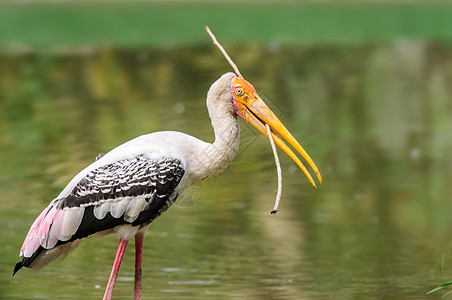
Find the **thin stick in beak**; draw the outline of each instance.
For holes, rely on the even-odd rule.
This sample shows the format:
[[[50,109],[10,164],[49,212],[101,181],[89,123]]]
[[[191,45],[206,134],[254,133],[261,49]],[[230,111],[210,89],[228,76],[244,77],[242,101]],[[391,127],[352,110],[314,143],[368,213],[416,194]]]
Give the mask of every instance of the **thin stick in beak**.
[[[322,183],[322,178],[319,171],[317,167],[306,151],[304,149],[271,110],[260,97],[256,95],[253,100],[247,105],[247,109],[248,109],[260,119],[259,122],[260,123],[268,124],[272,130],[276,132],[296,150],[306,161],[310,165],[314,172],[317,176],[320,183]],[[286,150],[282,149],[294,160],[296,160],[292,157],[293,153],[289,154]],[[298,166],[304,171],[302,167],[297,163]],[[279,143],[277,142],[277,146],[281,147]],[[308,178],[310,177],[305,172],[305,173]],[[288,149],[285,145],[284,147]]]
[[[271,214],[276,214],[278,210],[282,192],[282,173],[278,155],[276,147],[272,137],[270,126],[266,123],[267,134],[271,144],[275,160],[276,168],[277,168],[278,184],[278,188],[274,207],[271,212]]]
[[[271,135],[277,146],[283,150],[297,165],[303,172],[310,182],[312,186],[316,189],[316,185],[311,175],[307,169],[297,156],[293,152],[281,139],[280,137],[271,130]],[[246,109],[245,117],[246,121],[253,125],[257,129],[263,134],[268,137],[267,131],[265,127],[261,121],[257,119],[255,115],[247,110]]]

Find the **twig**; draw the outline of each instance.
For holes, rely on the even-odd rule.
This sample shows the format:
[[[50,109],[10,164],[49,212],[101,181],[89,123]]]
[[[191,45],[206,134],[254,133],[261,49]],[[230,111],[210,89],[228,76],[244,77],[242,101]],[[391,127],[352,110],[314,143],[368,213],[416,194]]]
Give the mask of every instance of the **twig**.
[[[234,70],[236,74],[237,75],[241,78],[243,78],[243,77],[237,67],[229,56],[221,45],[217,40],[215,36],[207,25],[205,25],[205,29],[208,33],[212,39],[214,44],[216,45],[225,57]]]
[[[268,124],[264,124],[266,125],[267,132],[272,148],[275,159],[276,169],[277,167],[278,183],[278,188],[274,207],[270,214],[276,214],[278,210],[282,192],[282,174],[279,160],[275,144],[272,137],[270,128]],[[234,70],[236,74],[241,78],[243,77],[237,67],[232,60],[218,41],[210,29],[206,24],[205,29],[212,39],[214,44],[217,46]]]
[[[279,159],[275,145],[274,140],[273,140],[270,128],[268,124],[265,124],[266,126],[268,137],[270,141],[272,148],[275,160],[276,168],[277,168],[278,182],[278,188],[274,207],[271,212],[271,214],[276,214],[279,208],[280,198],[281,200],[282,186],[282,174]]]

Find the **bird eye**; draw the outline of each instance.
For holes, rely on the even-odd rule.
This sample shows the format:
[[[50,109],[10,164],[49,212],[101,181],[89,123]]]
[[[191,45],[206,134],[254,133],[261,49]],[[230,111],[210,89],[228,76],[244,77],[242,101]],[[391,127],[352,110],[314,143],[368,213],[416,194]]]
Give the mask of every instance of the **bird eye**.
[[[235,92],[236,94],[236,95],[240,96],[244,95],[244,90],[241,88],[237,88]]]

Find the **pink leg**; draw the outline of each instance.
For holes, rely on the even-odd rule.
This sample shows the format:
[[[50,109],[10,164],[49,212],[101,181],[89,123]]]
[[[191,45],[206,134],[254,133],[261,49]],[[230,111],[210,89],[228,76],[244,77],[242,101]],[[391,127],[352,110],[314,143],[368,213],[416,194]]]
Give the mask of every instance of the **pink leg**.
[[[117,251],[113,266],[111,273],[104,296],[103,300],[110,300],[112,296],[113,291],[118,274],[118,273],[121,263],[128,241],[121,239],[120,240],[119,245]]]
[[[142,266],[142,259],[143,241],[144,233],[139,233],[135,235],[135,256],[136,254],[135,261],[135,275],[134,294],[134,300],[141,300],[141,288]]]

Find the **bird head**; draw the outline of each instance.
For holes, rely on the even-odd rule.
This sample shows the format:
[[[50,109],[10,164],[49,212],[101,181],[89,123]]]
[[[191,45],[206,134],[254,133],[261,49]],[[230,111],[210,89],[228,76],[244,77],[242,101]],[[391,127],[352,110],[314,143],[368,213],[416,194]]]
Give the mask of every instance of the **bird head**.
[[[311,183],[315,189],[316,185],[312,177],[304,165],[294,153],[286,144],[283,139],[291,145],[306,161],[310,165],[321,184],[322,178],[318,169],[313,161],[304,149],[264,102],[257,93],[255,89],[249,82],[242,78],[235,76],[231,78],[230,88],[232,95],[232,99],[234,112],[257,129],[263,134],[268,137],[266,126],[267,123],[271,130],[271,134],[275,144],[283,150],[298,166],[303,172]]]

